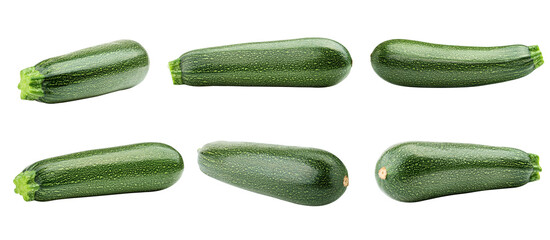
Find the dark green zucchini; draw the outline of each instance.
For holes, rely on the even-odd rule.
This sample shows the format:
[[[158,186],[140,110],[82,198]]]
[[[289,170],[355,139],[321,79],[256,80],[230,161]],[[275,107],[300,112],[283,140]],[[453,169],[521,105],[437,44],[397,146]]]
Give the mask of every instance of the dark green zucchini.
[[[424,142],[407,142],[392,147],[383,154],[376,166],[376,179],[378,184],[385,193],[396,200],[407,202],[414,202],[448,195],[494,189],[517,187],[521,186],[529,182],[538,180],[541,169],[538,156],[514,148],[496,147],[472,144]]]
[[[148,56],[145,50],[139,43],[129,40],[121,40],[99,45],[42,61],[34,66],[21,70],[21,80],[18,87],[21,91],[21,99],[38,101],[48,103],[57,103],[92,97],[133,87],[143,80],[148,70],[149,63]]]
[[[326,151],[318,149],[254,143],[232,142],[214,142],[206,145],[200,149],[198,158],[200,169],[207,175],[216,179],[247,190],[295,203],[305,205],[316,206],[328,204],[339,198],[345,191],[349,183],[347,169],[337,157]]]
[[[36,162],[25,169],[14,180],[16,193],[21,194],[26,201],[45,201],[68,198],[135,192],[154,191],[164,189],[174,184],[181,176],[184,166],[181,156],[176,150],[166,144],[158,143],[141,143],[137,144],[80,152],[51,158]]]
[[[184,84],[194,86],[266,86],[289,87],[325,87],[337,84],[347,76],[352,64],[352,60],[346,48],[337,42],[329,39],[319,38],[305,38],[299,39],[267,42],[249,43],[193,50],[184,54],[179,58],[169,63],[170,70],[172,74],[173,83],[177,85]]]
[[[397,85],[413,87],[432,87],[436,88],[477,86],[502,82],[519,78],[527,75],[543,64],[543,59],[538,46],[515,45],[495,47],[476,47],[458,46],[434,44],[410,40],[396,39],[383,42],[376,47],[371,55],[371,63],[375,71],[380,77],[389,82]]]

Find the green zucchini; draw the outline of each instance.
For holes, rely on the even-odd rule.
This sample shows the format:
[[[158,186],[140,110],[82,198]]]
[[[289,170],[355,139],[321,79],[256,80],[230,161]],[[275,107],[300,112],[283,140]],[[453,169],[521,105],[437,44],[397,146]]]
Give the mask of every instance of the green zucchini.
[[[392,147],[383,154],[376,166],[376,179],[381,189],[389,196],[399,201],[408,202],[414,202],[448,195],[494,189],[517,187],[539,179],[539,173],[542,169],[539,164],[539,157],[514,148],[488,146],[472,144],[424,142],[407,142]]]
[[[243,142],[212,142],[199,149],[198,161],[201,171],[207,175],[216,179],[247,190],[302,205],[316,206],[328,204],[339,198],[345,191],[349,183],[347,169],[337,157],[326,151],[318,149]]]
[[[21,99],[28,100],[34,100],[46,103],[57,103],[92,97],[133,87],[143,80],[148,70],[149,63],[148,56],[145,50],[139,43],[129,40],[121,40],[88,48],[42,61],[34,66],[22,70],[20,74],[21,80],[18,87],[21,91]]]
[[[352,63],[349,53],[344,46],[333,40],[322,38],[305,38],[299,39],[266,42],[248,43],[193,50],[182,55],[177,59],[169,63],[169,67],[172,74],[173,83],[177,85],[184,84],[194,86],[266,86],[289,87],[325,87],[335,85],[344,79],[349,73]]]
[[[376,47],[371,55],[371,64],[377,74],[386,81],[397,85],[413,87],[432,87],[436,88],[477,86],[502,82],[519,78],[527,75],[543,64],[543,59],[538,46],[515,45],[495,47],[476,47],[458,46],[434,44],[410,40],[396,39],[383,42]]]
[[[26,201],[45,201],[68,198],[102,195],[135,192],[154,191],[164,189],[174,184],[181,176],[184,166],[181,156],[176,150],[166,144],[158,143],[142,143],[137,144],[80,152],[51,158],[36,162],[25,169],[14,179],[16,193],[21,194]]]

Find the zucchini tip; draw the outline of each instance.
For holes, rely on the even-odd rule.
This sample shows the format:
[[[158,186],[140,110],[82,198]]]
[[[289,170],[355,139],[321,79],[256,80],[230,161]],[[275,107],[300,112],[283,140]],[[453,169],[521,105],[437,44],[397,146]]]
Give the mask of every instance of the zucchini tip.
[[[34,171],[24,171],[17,175],[13,181],[16,186],[15,191],[14,189],[15,193],[16,193],[21,195],[25,201],[33,201],[35,192],[40,188],[38,184],[35,181],[36,172]]]

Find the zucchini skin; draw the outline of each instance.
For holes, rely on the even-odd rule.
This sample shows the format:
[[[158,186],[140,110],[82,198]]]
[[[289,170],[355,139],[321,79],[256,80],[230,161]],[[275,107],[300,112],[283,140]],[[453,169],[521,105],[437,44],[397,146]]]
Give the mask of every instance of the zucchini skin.
[[[184,84],[194,86],[261,86],[284,87],[326,87],[334,85],[343,80],[349,73],[352,63],[351,56],[345,47],[336,41],[324,38],[304,38],[298,39],[264,42],[247,43],[194,50],[181,55],[179,59],[173,61],[169,63],[174,85]]]
[[[166,144],[158,143],[141,143],[129,145],[86,151],[55,157],[36,162],[25,169],[14,181],[16,185],[16,193],[20,193],[28,201],[34,200],[45,201],[60,199],[101,195],[136,192],[153,191],[164,189],[174,184],[181,176],[184,166],[181,156],[176,150]],[[17,189],[23,189],[25,185],[36,185],[35,191],[23,192]],[[25,176],[34,176],[25,180]]]
[[[44,60],[34,66],[21,71],[21,81],[18,87],[22,90],[21,99],[34,100],[46,103],[58,103],[92,97],[133,87],[142,81],[145,77],[149,67],[148,55],[144,48],[137,42],[130,40],[120,40],[92,47]]]
[[[434,44],[404,39],[396,39],[386,41],[378,45],[371,54],[371,63],[374,70],[380,77],[389,82],[400,86],[442,88],[479,86],[512,80],[526,76],[544,63],[541,53],[538,46],[513,45],[496,47],[475,47]]]
[[[328,204],[338,199],[345,191],[349,183],[347,170],[343,163],[334,155],[326,151],[319,149],[243,142],[212,142],[199,149],[198,161],[201,171],[207,175],[223,182],[254,192],[302,205],[317,206]]]
[[[504,147],[496,147],[473,144],[425,142],[406,142],[392,147],[383,154],[376,166],[376,179],[381,189],[389,196],[399,201],[408,202],[414,202],[448,195],[494,189],[518,187],[532,181],[538,180],[541,169],[538,156],[517,149]]]

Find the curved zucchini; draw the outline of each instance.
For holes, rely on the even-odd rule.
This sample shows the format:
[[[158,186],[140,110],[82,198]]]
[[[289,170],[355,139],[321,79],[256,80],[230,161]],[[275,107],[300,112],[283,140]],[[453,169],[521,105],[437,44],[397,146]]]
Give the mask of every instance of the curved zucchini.
[[[42,61],[34,66],[21,70],[21,80],[18,87],[21,91],[21,99],[50,103],[57,103],[92,97],[133,87],[143,80],[148,70],[149,63],[148,56],[145,50],[139,43],[129,40],[121,40],[99,45]]]
[[[543,59],[538,46],[515,45],[495,47],[476,47],[458,46],[434,44],[410,40],[396,39],[383,42],[376,47],[371,55],[371,63],[375,71],[380,77],[389,82],[397,85],[413,87],[432,87],[436,88],[477,86],[502,82],[519,78],[527,75],[543,64]]]
[[[255,143],[233,142],[214,142],[206,145],[200,149],[198,158],[200,169],[207,175],[216,179],[247,190],[295,203],[305,205],[316,206],[328,204],[339,198],[345,191],[349,183],[347,169],[337,157],[326,151],[318,149],[275,145]]]
[[[541,169],[538,156],[534,154],[529,154],[515,148],[497,147],[471,144],[424,142],[407,142],[392,147],[383,154],[376,166],[376,179],[381,189],[388,195],[397,200],[405,202],[414,202],[454,194],[494,189],[517,187],[521,186],[529,182],[538,180]]]
[[[16,193],[21,194],[26,201],[45,201],[68,198],[135,192],[154,191],[164,189],[174,184],[181,176],[184,166],[181,156],[176,150],[169,146],[161,143],[141,143],[137,144],[80,152],[51,158],[36,162],[28,167],[14,179]]]
[[[337,84],[347,76],[352,64],[352,60],[346,48],[337,42],[329,39],[321,38],[305,38],[299,39],[239,44],[194,50],[184,54],[179,58],[169,63],[170,70],[172,74],[173,83],[177,85],[184,84],[194,86],[267,86],[290,87],[325,87]]]

